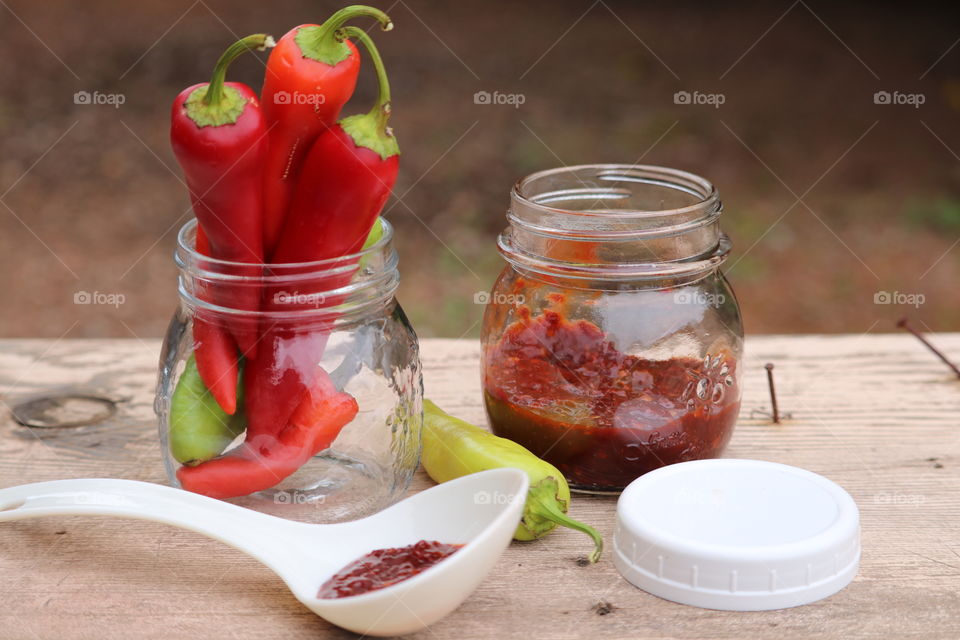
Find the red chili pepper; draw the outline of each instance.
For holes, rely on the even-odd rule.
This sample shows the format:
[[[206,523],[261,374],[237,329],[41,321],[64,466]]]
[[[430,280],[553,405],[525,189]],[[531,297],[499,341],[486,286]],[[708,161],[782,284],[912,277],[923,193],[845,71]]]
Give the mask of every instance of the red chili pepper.
[[[259,34],[242,39],[228,48],[217,63],[210,82],[189,87],[179,94],[173,104],[171,118],[171,144],[184,173],[197,219],[209,242],[209,253],[215,259],[259,265],[264,262],[262,223],[263,203],[261,172],[267,149],[266,127],[256,94],[245,84],[224,81],[227,68],[244,51],[273,45],[270,36]],[[202,349],[197,355],[198,368],[205,383],[226,412],[235,400],[236,375],[229,376],[222,361],[209,360]],[[223,306],[254,311],[259,308],[260,290],[245,283],[228,286],[220,283],[213,292],[214,299]],[[256,325],[251,321],[231,320],[228,326],[242,352],[251,356],[257,341]],[[231,275],[258,276],[259,267],[235,269]],[[233,390],[227,389],[227,379],[232,381]]]
[[[238,350],[235,341],[219,319],[203,310],[198,310],[193,319],[193,348],[199,374],[204,383],[223,410],[230,415],[235,414],[237,383],[239,373]],[[201,255],[210,256],[209,242],[201,226],[197,226],[196,249]],[[211,295],[205,286],[201,284],[197,293],[200,300],[211,301]]]
[[[369,113],[346,117],[322,135],[309,151],[274,256],[275,263],[291,263],[331,259],[355,253],[361,248],[391,192],[399,169],[399,147],[388,125],[390,114],[390,88],[381,58],[366,32],[354,27],[345,27],[339,37],[354,36],[366,46],[377,71],[379,90],[377,102]],[[328,332],[316,327],[298,327],[287,324],[268,328],[261,335],[262,345],[256,357],[247,362],[245,377],[245,404],[248,420],[248,437],[278,432],[284,426],[306,392],[325,348]],[[298,294],[322,294],[346,285],[352,279],[354,268],[335,276],[329,276],[320,281],[302,282]],[[263,304],[268,310],[292,310],[297,308],[277,298],[280,292],[267,289]],[[343,300],[318,299],[322,307],[333,308]]]
[[[392,22],[384,12],[368,6],[354,5],[339,10],[321,25],[307,24],[294,28],[279,40],[268,61],[262,96],[263,109],[269,131],[269,151],[263,173],[265,203],[264,240],[266,254],[274,263],[273,252],[299,176],[304,158],[318,136],[336,121],[343,106],[353,93],[360,67],[360,58],[355,46],[336,35],[345,22],[359,16],[370,16],[377,19],[384,30],[392,29]]]
[[[315,455],[330,446],[343,427],[355,417],[358,411],[357,401],[347,393],[339,392],[328,375],[320,370],[316,383],[291,418],[290,423],[277,436],[263,435],[252,439],[248,437],[244,443],[227,454],[193,467],[183,465],[176,473],[183,489],[220,499],[243,496],[272,487],[295,472]]]

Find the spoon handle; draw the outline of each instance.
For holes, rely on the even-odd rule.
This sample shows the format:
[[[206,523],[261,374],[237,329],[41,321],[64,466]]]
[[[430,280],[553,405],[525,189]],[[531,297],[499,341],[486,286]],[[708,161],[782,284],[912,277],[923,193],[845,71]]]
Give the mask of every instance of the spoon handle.
[[[0,522],[45,516],[84,515],[99,515],[150,520],[197,532],[230,545],[250,555],[275,570],[289,562],[293,545],[284,541],[288,536],[293,542],[295,523],[182,490],[156,484],[122,479],[71,479],[20,485],[0,490]]]

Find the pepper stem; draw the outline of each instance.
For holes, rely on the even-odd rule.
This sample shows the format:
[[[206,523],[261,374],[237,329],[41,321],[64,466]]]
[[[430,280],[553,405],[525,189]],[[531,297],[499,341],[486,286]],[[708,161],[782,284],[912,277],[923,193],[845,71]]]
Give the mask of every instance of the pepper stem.
[[[378,84],[378,98],[368,114],[377,119],[378,130],[387,133],[387,125],[390,115],[391,92],[389,82],[382,59],[374,42],[364,30],[353,26],[347,26],[340,30],[340,39],[351,37],[355,38],[363,44],[369,54],[375,68]]]
[[[380,24],[383,31],[390,31],[393,27],[393,23],[387,14],[380,10],[373,7],[362,5],[350,5],[337,11],[319,26],[312,26],[299,29],[295,36],[296,42],[300,49],[303,56],[334,66],[348,57],[351,52],[348,46],[338,37],[338,33],[348,21],[357,17],[366,16],[375,18]]]
[[[224,83],[227,70],[231,63],[248,50],[262,50],[275,45],[273,38],[266,34],[255,34],[243,38],[231,45],[221,56],[216,64],[202,102],[208,106],[218,106],[224,98]]]
[[[357,146],[368,148],[379,154],[383,160],[399,154],[399,146],[388,124],[391,113],[391,94],[389,82],[382,59],[374,42],[364,30],[353,26],[345,26],[337,32],[338,39],[342,41],[348,37],[356,38],[366,49],[373,63],[378,78],[378,95],[374,105],[368,113],[346,117],[340,120],[339,124],[352,139]]]
[[[596,563],[600,558],[603,548],[602,536],[593,528],[570,517],[558,507],[556,494],[532,490],[528,493],[527,504],[527,509],[537,516],[555,523],[587,534],[593,539],[595,547],[589,556],[590,563]]]

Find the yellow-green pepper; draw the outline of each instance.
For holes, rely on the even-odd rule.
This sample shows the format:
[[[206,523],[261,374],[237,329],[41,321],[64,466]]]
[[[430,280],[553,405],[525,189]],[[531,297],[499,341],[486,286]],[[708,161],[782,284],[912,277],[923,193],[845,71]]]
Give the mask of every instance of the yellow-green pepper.
[[[242,372],[237,385],[237,412],[229,416],[220,406],[201,378],[193,355],[191,354],[172,394],[169,418],[169,444],[171,453],[178,462],[188,465],[195,465],[218,456],[239,435],[246,429],[246,421],[243,413]]]
[[[437,482],[445,482],[455,478],[493,468],[511,467],[525,471],[531,481],[523,517],[514,535],[514,539],[524,541],[537,539],[545,535],[559,524],[585,533],[593,539],[595,547],[589,558],[591,562],[597,562],[602,551],[602,538],[596,530],[567,516],[570,494],[568,483],[556,468],[513,441],[496,436],[489,432],[446,413],[429,400],[425,400],[422,463],[429,476]]]

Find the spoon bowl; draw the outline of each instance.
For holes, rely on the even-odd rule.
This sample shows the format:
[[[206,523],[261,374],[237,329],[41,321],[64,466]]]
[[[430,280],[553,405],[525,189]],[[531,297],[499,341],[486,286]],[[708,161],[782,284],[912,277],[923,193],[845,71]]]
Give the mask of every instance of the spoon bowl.
[[[434,486],[369,517],[350,522],[320,525],[286,520],[185,491],[151,483],[116,479],[78,479],[27,484],[0,490],[0,522],[55,515],[99,515],[153,520],[201,533],[249,554],[279,575],[299,601],[327,621],[360,634],[379,636],[401,635],[421,630],[456,609],[479,585],[509,543],[521,518],[529,484],[526,474],[517,469],[493,469]],[[408,579],[385,588],[350,597],[326,599],[316,597],[322,583],[352,561],[376,549],[411,545],[423,539],[465,545],[445,560]]]

